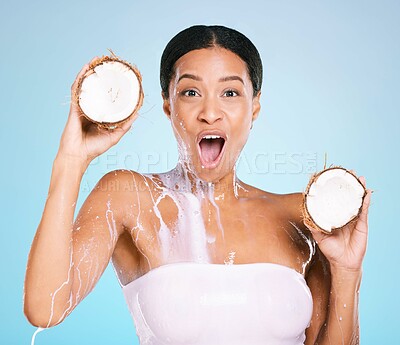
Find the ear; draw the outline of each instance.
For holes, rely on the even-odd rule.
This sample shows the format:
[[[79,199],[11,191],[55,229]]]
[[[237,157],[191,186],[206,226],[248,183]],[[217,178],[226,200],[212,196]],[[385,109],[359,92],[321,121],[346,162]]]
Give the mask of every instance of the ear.
[[[260,90],[254,98],[253,96],[253,107],[252,122],[254,122],[257,118],[259,114],[261,107],[260,100],[261,92]]]
[[[166,115],[168,118],[169,120],[171,116],[171,111],[169,99],[165,97],[164,96],[162,93],[163,101],[163,110]]]

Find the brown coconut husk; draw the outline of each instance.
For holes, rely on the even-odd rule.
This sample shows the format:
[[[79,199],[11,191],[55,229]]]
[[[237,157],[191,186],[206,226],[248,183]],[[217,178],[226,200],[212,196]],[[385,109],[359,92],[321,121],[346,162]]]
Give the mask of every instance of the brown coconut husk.
[[[99,127],[104,128],[111,130],[116,128],[120,126],[127,121],[138,112],[141,107],[143,103],[144,95],[142,85],[142,77],[138,69],[133,65],[128,62],[123,60],[119,58],[110,50],[112,56],[104,56],[97,60],[89,64],[89,68],[87,72],[79,79],[75,94],[75,100],[83,116],[91,122],[97,124]],[[85,114],[82,109],[80,105],[80,98],[79,98],[83,81],[88,76],[94,73],[94,69],[98,66],[111,61],[118,62],[123,64],[133,71],[138,79],[139,83],[139,96],[137,104],[135,108],[131,114],[124,119],[116,122],[99,122],[92,119]]]
[[[329,168],[325,168],[321,171],[312,175],[307,186],[305,191],[303,194],[302,210],[303,222],[309,229],[316,229],[324,233],[329,235],[336,231],[341,229],[357,221],[361,212],[364,199],[367,193],[366,189],[358,177],[354,173],[347,169],[340,166],[330,166]],[[341,169],[345,171],[355,177],[356,179],[364,189],[364,194],[362,198],[361,208],[360,206],[358,213],[345,224],[342,227],[332,228],[330,232],[318,226],[310,214],[307,207],[307,202],[306,204],[308,194],[312,184],[318,179],[320,175],[329,170],[333,170],[334,169]]]

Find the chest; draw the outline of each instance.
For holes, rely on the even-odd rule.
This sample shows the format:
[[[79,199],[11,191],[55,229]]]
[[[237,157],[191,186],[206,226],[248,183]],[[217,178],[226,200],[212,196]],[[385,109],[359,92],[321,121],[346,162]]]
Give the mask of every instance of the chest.
[[[170,263],[186,261],[203,263],[236,264],[259,262],[272,262],[292,267],[301,271],[302,264],[308,255],[308,245],[285,214],[285,210],[281,210],[249,200],[237,200],[233,201],[200,199],[190,194],[186,195],[165,196],[143,207],[135,220],[132,233],[132,237],[136,246],[146,259],[148,265],[155,267]]]

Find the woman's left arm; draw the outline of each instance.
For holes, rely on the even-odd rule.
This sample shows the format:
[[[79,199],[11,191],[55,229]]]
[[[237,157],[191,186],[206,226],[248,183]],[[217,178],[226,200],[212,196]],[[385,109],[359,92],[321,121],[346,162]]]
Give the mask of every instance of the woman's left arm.
[[[359,291],[362,273],[362,262],[366,251],[368,230],[368,210],[372,191],[367,189],[367,193],[364,199],[361,212],[357,221],[330,235],[324,234],[315,229],[310,229],[314,239],[318,245],[318,249],[326,259],[329,266],[330,274],[330,294],[327,296],[328,308],[319,332],[311,337],[307,337],[306,344],[317,344],[322,345],[326,344],[335,345],[339,344],[348,345],[359,344],[359,330],[358,307]],[[365,179],[361,176],[360,179],[365,187]],[[319,283],[315,282],[315,286],[321,286],[321,280]],[[314,269],[317,273],[321,269]],[[309,271],[313,271],[312,266]]]

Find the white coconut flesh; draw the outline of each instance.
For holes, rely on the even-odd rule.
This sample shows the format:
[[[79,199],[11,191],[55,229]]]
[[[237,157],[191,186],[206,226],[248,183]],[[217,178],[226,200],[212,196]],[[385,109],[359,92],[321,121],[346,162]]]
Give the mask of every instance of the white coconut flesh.
[[[116,61],[108,61],[94,67],[93,73],[86,75],[82,82],[79,98],[79,104],[82,110],[87,117],[92,120],[99,123],[116,123],[122,121],[132,115],[138,105],[140,97],[140,82],[133,70],[123,63]]]
[[[344,169],[340,168],[333,168],[325,171],[318,176],[312,183],[306,196],[306,205],[308,212],[315,224],[325,231],[330,232],[334,229],[341,228],[357,216],[362,205],[365,190],[363,186],[355,176]]]

